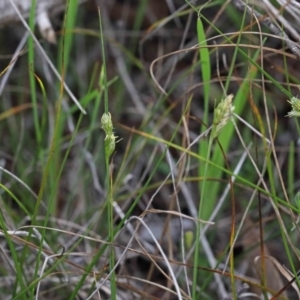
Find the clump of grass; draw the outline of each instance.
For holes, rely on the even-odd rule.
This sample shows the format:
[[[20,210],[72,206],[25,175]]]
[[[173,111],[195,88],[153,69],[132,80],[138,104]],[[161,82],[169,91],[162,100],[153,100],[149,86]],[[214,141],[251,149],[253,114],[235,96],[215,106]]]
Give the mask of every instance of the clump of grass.
[[[285,164],[285,152],[277,147],[276,136],[288,135],[281,119],[287,113],[280,108],[289,96],[291,109],[287,116],[300,116],[299,99],[290,91],[299,84],[291,66],[295,59],[284,50],[272,50],[272,37],[248,17],[248,9],[239,14],[229,3],[210,2],[203,6],[186,6],[174,10],[162,20],[150,6],[155,2],[140,1],[131,30],[120,31],[126,22],[122,18],[136,8],[124,2],[119,24],[114,24],[115,7],[101,6],[100,30],[98,23],[84,24],[84,10],[79,9],[76,1],[69,1],[61,31],[58,35],[58,48],[52,49],[45,42],[40,65],[35,35],[28,41],[28,54],[18,57],[19,69],[12,70],[12,79],[5,85],[0,115],[0,135],[2,140],[0,165],[1,175],[0,221],[3,243],[0,293],[11,299],[60,299],[93,298],[150,299],[159,294],[161,298],[182,299],[241,299],[251,292],[257,296],[268,293],[276,295],[268,271],[279,274],[283,268],[271,268],[267,256],[276,253],[268,242],[274,242],[281,255],[277,260],[278,265],[285,264],[296,275],[298,253],[297,248],[298,234],[296,221],[299,209],[295,143],[289,143],[289,165]],[[44,60],[47,52],[54,62],[60,79],[55,79]],[[256,264],[259,276],[248,271],[240,275],[239,263],[251,266]],[[231,29],[217,26],[224,16],[229,16]],[[66,81],[79,100],[71,103],[71,95],[66,88]],[[31,30],[35,23],[33,6],[30,18]],[[150,65],[155,82],[151,80],[148,69]],[[166,32],[175,38],[164,40]],[[151,65],[148,56],[157,57]],[[6,63],[4,75],[12,65]],[[275,289],[283,283],[276,279]],[[117,143],[118,136],[122,136],[122,142]],[[239,257],[237,249],[244,249]],[[16,77],[18,86],[12,85]],[[185,231],[196,229],[192,234]],[[215,105],[215,99],[222,99]]]

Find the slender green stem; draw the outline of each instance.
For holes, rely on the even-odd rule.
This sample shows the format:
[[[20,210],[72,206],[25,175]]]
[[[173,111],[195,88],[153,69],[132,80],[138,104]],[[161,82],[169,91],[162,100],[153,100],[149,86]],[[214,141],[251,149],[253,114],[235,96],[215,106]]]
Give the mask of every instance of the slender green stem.
[[[106,70],[105,49],[103,33],[103,28],[102,26],[100,8],[99,10],[99,19],[101,38],[101,43],[103,62],[102,71],[102,83],[104,87],[104,114],[101,120],[103,128],[105,132],[105,154],[106,176],[107,198],[107,206],[108,228],[108,241],[113,244],[111,246],[111,251],[109,251],[109,259],[110,269],[113,269],[115,265],[115,259],[113,242],[114,238],[113,202],[112,185],[112,175],[110,171],[110,165],[109,161],[112,154],[115,148],[116,138],[113,132],[113,127],[110,114],[108,111],[108,93],[107,74]],[[115,272],[112,272],[110,279],[111,297],[112,300],[116,300],[116,277]]]
[[[194,256],[193,275],[192,297],[192,299],[196,299],[196,290],[198,279],[198,264],[200,253],[199,254],[200,248],[200,237],[202,229],[202,223],[198,222],[197,221],[196,234],[196,240]],[[210,137],[207,150],[207,154],[204,172],[203,175],[201,187],[200,202],[198,212],[198,219],[202,221],[203,215],[203,207],[206,201],[204,199],[206,182],[206,178],[208,171],[208,162],[210,158],[211,148],[212,150],[213,139]]]

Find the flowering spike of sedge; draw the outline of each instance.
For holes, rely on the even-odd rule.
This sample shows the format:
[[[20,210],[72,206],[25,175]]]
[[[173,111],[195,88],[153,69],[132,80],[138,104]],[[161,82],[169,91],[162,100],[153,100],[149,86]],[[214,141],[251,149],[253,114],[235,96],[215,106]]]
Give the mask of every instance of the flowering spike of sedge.
[[[300,117],[300,99],[296,98],[297,97],[293,97],[292,96],[291,101],[287,101],[291,104],[292,110],[293,111],[288,112],[288,115],[286,116],[293,117]]]
[[[228,121],[232,115],[232,111],[233,112],[235,107],[232,104],[233,95],[231,94],[221,101],[217,106],[214,111],[214,115],[212,133],[212,137],[213,139],[217,138],[220,133],[225,125],[229,122]]]
[[[105,145],[105,152],[108,156],[109,158],[115,149],[116,140],[116,136],[114,136],[113,130],[113,126],[111,118],[111,114],[108,112],[109,113],[104,113],[101,119],[101,122],[102,128],[105,132],[105,141],[104,139]]]

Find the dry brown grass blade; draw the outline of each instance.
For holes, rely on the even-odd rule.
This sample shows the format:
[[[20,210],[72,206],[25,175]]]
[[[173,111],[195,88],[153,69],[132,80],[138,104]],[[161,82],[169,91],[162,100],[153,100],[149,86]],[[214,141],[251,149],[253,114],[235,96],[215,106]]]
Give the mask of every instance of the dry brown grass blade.
[[[1,121],[10,117],[15,114],[20,113],[27,109],[32,108],[32,104],[30,103],[25,103],[20,105],[19,105],[9,109],[6,111],[2,113],[0,113],[0,121]]]
[[[270,259],[267,259],[272,256],[269,255],[270,251],[267,245],[263,241],[264,253],[264,260],[260,260],[262,254],[260,244],[260,233],[258,227],[248,218],[246,218],[245,223],[246,229],[242,234],[242,238],[240,242],[243,248],[246,252],[244,261],[248,261],[249,266],[246,274],[251,277],[255,278],[265,284],[267,290],[272,291],[272,295],[280,286],[284,286],[278,270]],[[255,287],[251,287],[252,291],[257,294],[261,293],[263,289]],[[282,299],[287,297],[286,293],[282,294]],[[252,268],[253,262],[255,263],[255,268]],[[256,241],[257,245],[254,244],[253,241]],[[262,264],[264,265],[262,269]]]
[[[265,275],[265,280],[267,287],[274,291],[278,289],[278,287],[283,287],[284,285],[280,276],[279,272],[286,277],[287,273],[280,264],[275,258],[269,255],[265,255],[264,259],[265,265],[266,274]],[[260,270],[258,266],[259,263],[260,265],[261,256],[257,256],[254,260],[258,276],[261,277]],[[287,293],[283,290],[281,296],[287,298]]]
[[[287,280],[289,280],[288,284],[287,284],[274,295],[270,300],[274,300],[279,298],[278,297],[284,294],[287,288],[291,285],[294,289],[296,292],[298,296],[298,299],[300,299],[300,292],[298,287],[296,283],[295,284],[296,278],[286,267],[285,267],[278,262],[274,257],[270,256],[266,256],[265,258],[271,262],[280,272]],[[260,257],[256,258],[259,259],[259,258]]]

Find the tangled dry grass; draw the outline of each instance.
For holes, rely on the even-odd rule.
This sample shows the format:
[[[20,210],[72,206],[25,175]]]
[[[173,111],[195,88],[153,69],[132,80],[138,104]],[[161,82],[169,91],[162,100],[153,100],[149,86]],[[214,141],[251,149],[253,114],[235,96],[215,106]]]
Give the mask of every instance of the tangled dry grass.
[[[30,17],[30,7],[18,6],[21,15],[10,13],[11,19],[1,17],[1,30],[0,137],[0,251],[0,299],[283,299],[300,299],[297,271],[299,267],[299,230],[298,226],[299,202],[299,124],[297,120],[300,58],[299,3],[294,1],[210,1],[204,4],[193,1],[109,1],[95,0],[82,3],[57,1],[37,1],[37,14]],[[35,22],[39,25],[41,11],[46,24],[46,31],[31,30]],[[9,1],[0,1],[0,7],[8,7],[15,13]],[[59,11],[61,2],[65,10]]]

